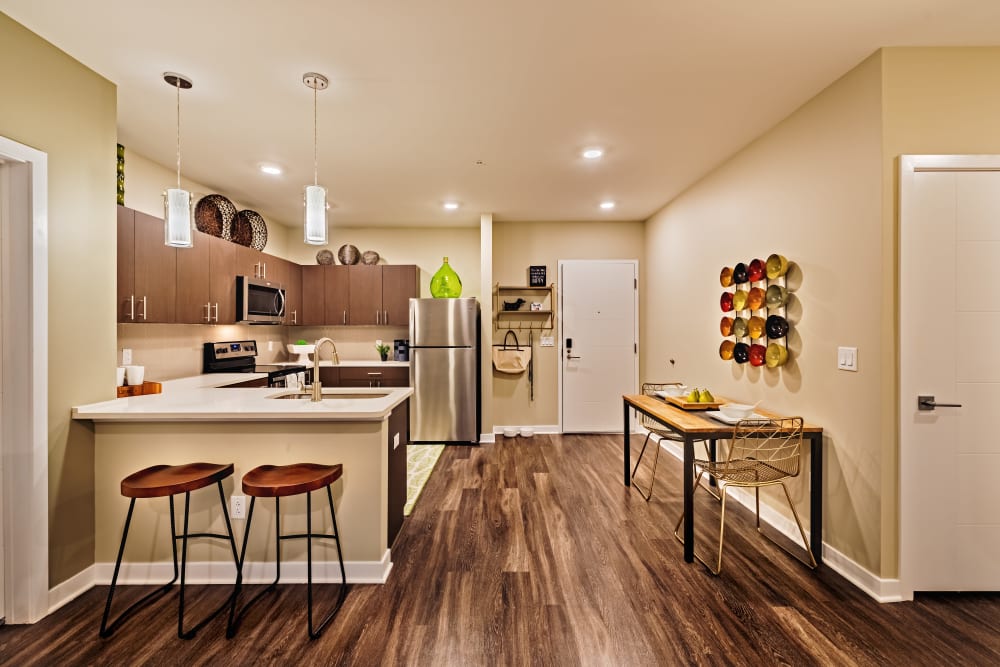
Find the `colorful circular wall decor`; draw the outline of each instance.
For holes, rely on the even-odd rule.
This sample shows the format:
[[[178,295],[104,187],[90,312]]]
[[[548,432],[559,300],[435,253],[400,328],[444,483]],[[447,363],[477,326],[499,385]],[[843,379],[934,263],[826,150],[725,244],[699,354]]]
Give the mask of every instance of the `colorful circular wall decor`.
[[[749,362],[754,367],[776,368],[788,363],[787,339],[791,326],[787,318],[786,308],[790,295],[786,278],[791,263],[782,255],[772,252],[765,261],[757,258],[723,267],[720,273],[720,283],[725,289],[720,297],[720,307],[725,314],[720,321],[719,330],[724,338],[719,349],[719,358],[741,364]]]

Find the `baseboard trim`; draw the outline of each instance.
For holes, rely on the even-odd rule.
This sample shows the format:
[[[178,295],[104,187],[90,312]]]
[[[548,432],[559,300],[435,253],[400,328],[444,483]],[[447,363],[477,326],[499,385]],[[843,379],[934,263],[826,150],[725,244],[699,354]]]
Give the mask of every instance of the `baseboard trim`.
[[[899,579],[885,579],[879,577],[827,543],[823,542],[823,563],[861,590],[877,601],[885,603],[903,601]],[[761,521],[777,532],[785,536],[797,544],[802,543],[798,528],[793,519],[782,514],[767,504],[761,503]],[[750,490],[736,488],[730,491],[728,495],[753,513],[755,505],[755,496]],[[661,439],[659,445],[667,452],[679,461],[683,461],[683,451],[680,443]],[[807,529],[806,533],[807,541],[810,535]]]
[[[554,425],[550,424],[546,425],[534,425],[526,424],[524,425],[500,425],[494,426],[494,432],[490,435],[495,436],[499,434],[502,434],[505,428],[513,428],[520,432],[520,429],[525,428],[533,429],[534,434],[560,434],[561,432],[559,425]]]
[[[91,565],[72,577],[50,589],[48,593],[48,609],[47,614],[53,613],[65,605],[94,587],[95,581],[96,565]]]
[[[169,562],[124,562],[121,567],[118,583],[122,585],[151,585],[168,581],[173,577],[173,564]],[[392,568],[390,549],[386,551],[381,561],[345,561],[344,566],[348,583],[365,584],[385,584]],[[237,571],[234,564],[223,562],[188,562],[185,583],[196,584],[233,584]],[[247,562],[244,567],[244,583],[250,584],[269,583],[275,579],[276,565],[272,562]],[[339,563],[335,561],[313,561],[313,583],[340,583]],[[298,584],[307,582],[306,561],[283,561],[281,583]],[[94,567],[94,585],[109,585],[113,575],[114,563],[97,563]]]
[[[495,434],[491,432],[492,433],[484,433],[480,434],[479,439],[479,444],[490,444],[495,443]]]

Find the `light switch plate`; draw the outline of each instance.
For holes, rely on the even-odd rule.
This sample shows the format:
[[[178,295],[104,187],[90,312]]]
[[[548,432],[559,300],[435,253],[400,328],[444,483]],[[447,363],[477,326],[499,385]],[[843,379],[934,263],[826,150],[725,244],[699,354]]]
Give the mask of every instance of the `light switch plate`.
[[[541,336],[540,341],[540,347],[554,347],[554,336]]]
[[[129,348],[122,348],[122,365],[132,365],[132,350]]]
[[[856,372],[858,371],[858,359],[857,361],[858,352],[856,347],[838,347],[838,354],[837,358],[838,362],[837,369],[842,370]]]

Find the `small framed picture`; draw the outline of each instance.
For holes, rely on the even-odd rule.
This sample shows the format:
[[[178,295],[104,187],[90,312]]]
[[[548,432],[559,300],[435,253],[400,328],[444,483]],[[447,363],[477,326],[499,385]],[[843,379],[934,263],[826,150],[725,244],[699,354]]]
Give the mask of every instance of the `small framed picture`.
[[[529,286],[534,287],[542,287],[546,286],[546,265],[531,265],[528,270],[529,278]]]
[[[533,311],[541,311],[542,309],[542,303],[540,302],[531,302],[530,305],[530,310]]]

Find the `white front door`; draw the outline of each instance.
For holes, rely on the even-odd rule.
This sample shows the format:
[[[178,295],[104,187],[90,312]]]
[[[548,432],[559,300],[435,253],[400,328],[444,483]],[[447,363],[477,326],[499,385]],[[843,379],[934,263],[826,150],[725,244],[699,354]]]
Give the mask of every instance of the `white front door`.
[[[1000,156],[903,156],[901,163],[900,272],[900,579],[904,598],[916,591],[1000,590],[1000,514],[995,486],[1000,474],[1000,442],[996,409],[1000,404],[1000,280]],[[919,396],[934,396],[935,409],[919,410]]]
[[[559,262],[561,381],[562,410],[561,427],[563,432],[621,432],[623,419],[622,394],[636,393],[638,372],[637,260],[564,260]]]

